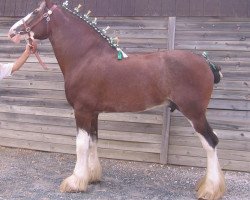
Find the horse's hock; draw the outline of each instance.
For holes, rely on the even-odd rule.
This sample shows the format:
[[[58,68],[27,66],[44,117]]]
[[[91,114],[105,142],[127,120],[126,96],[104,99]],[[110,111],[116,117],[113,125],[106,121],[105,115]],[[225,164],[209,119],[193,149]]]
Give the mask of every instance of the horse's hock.
[[[231,170],[250,171],[250,150],[249,101],[250,53],[248,47],[248,40],[249,34],[247,30],[250,25],[249,19],[243,18],[238,19],[228,18],[189,18],[179,17],[175,18],[160,17],[128,18],[122,17],[106,17],[98,19],[100,26],[105,28],[107,24],[113,28],[108,34],[120,37],[120,44],[127,53],[159,51],[170,48],[191,50],[200,53],[207,51],[212,60],[222,67],[224,78],[220,84],[215,86],[208,112],[208,119],[218,135],[220,142],[218,148],[218,153],[222,168]],[[65,100],[63,79],[50,45],[47,40],[39,46],[40,54],[49,67],[49,71],[43,71],[33,56],[24,67],[12,77],[2,81],[0,87],[0,145],[66,153],[75,153],[75,125],[73,112]],[[206,167],[206,156],[199,141],[187,120],[178,112],[172,113],[170,119],[165,107],[159,107],[152,110],[139,113],[102,114],[99,119],[99,133],[98,152],[101,157],[119,159],[183,165]],[[18,19],[2,17],[0,18],[1,28],[0,34],[2,45],[0,56],[0,62],[13,62],[20,54],[23,49],[24,44],[13,47],[6,36],[7,29]],[[241,39],[243,34],[245,40]]]

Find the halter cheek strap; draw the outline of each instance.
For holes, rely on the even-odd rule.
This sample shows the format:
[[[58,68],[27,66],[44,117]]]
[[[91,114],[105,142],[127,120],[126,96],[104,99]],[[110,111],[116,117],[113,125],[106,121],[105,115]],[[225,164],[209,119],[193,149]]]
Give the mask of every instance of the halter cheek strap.
[[[26,33],[27,31],[28,37],[28,44],[33,47],[33,52],[35,55],[37,59],[42,66],[43,68],[47,70],[48,68],[44,62],[42,60],[37,50],[37,44],[33,37],[32,37],[30,33],[33,27],[34,27],[39,23],[43,20],[41,19],[46,19],[47,22],[51,21],[50,20],[50,16],[57,7],[58,6],[54,5],[47,11],[49,12],[44,13],[37,21],[37,22],[33,24],[33,25],[29,27],[24,20],[24,18],[22,21],[25,28]],[[48,24],[47,26],[47,34],[48,32]]]
[[[39,23],[44,19],[48,22],[50,21],[50,15],[52,15],[54,10],[57,8],[57,5],[53,5],[48,11],[41,16],[40,17],[35,23],[30,26],[27,26],[26,21],[25,23],[24,19],[22,20],[25,28],[25,31],[28,33]]]

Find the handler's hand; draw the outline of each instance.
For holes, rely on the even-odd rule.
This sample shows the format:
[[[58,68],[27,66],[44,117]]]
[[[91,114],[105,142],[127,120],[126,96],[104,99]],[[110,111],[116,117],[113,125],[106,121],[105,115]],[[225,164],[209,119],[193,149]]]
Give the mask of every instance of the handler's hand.
[[[31,44],[33,45],[30,44],[27,44],[26,46],[25,53],[27,53],[29,55],[35,53],[36,49],[35,45]]]

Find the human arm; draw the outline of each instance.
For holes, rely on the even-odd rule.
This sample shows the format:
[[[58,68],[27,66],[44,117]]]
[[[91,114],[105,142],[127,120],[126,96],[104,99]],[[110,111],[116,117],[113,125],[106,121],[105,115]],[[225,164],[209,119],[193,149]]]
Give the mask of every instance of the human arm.
[[[31,53],[32,53],[32,47],[30,45],[26,45],[26,49],[25,50],[22,54],[14,63],[12,69],[11,74],[20,69],[26,61]]]

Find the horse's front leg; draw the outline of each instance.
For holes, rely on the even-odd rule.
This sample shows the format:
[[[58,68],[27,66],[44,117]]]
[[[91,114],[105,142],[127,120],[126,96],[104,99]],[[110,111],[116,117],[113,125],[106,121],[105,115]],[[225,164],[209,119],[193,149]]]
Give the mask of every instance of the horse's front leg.
[[[75,115],[77,128],[76,147],[76,151],[77,159],[73,174],[67,178],[63,181],[60,187],[61,192],[82,192],[86,191],[90,179],[89,160],[90,148],[91,138],[90,133],[91,135],[91,124],[93,116],[91,113],[84,113],[76,111],[75,110]]]
[[[98,156],[97,150],[98,132],[98,113],[95,113],[92,119],[91,126],[91,133],[90,144],[89,159],[88,164],[89,162],[89,172],[90,174],[89,179],[89,183],[96,182],[100,181],[101,179],[102,174],[102,170],[100,162]]]

